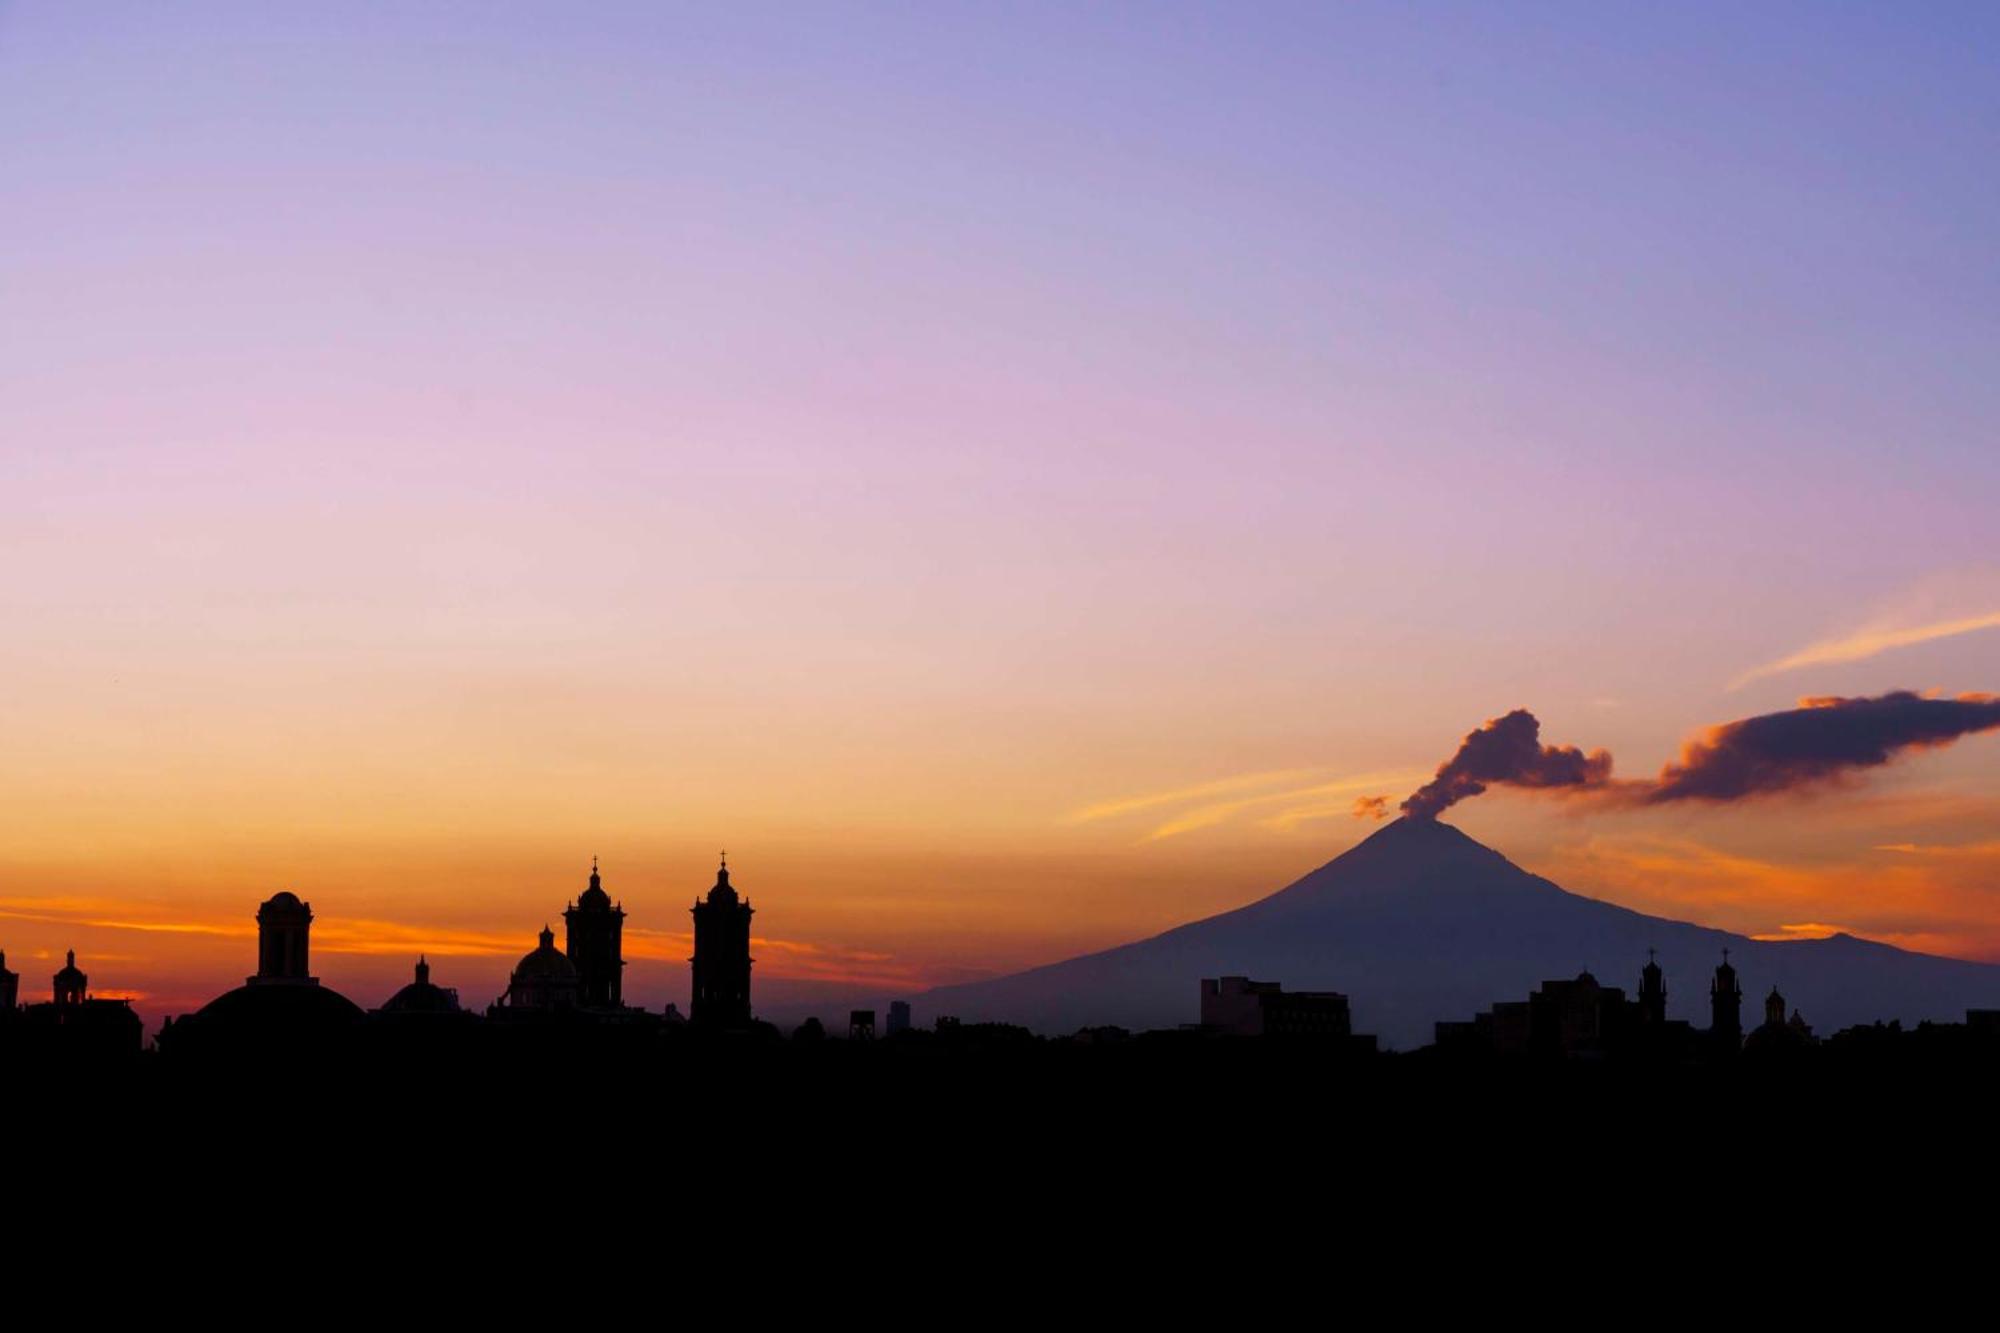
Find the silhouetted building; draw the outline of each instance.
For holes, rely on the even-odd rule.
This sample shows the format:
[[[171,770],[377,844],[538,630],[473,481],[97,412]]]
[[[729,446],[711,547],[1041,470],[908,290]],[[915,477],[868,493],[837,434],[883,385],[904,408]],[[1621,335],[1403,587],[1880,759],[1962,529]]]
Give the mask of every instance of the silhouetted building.
[[[1796,1010],[1787,1018],[1785,999],[1774,985],[1765,1002],[1765,1018],[1763,1023],[1746,1038],[1743,1048],[1745,1053],[1765,1056],[1803,1051],[1816,1044],[1810,1028]]]
[[[911,1030],[911,1005],[906,1001],[897,1000],[890,1003],[888,1007],[886,1025],[886,1035],[892,1036]]]
[[[555,948],[553,932],[545,925],[538,938],[538,946],[524,956],[512,971],[503,1003],[510,1010],[552,1011],[571,1009],[579,1004],[581,993],[581,984],[577,968],[566,955]]]
[[[744,1027],[751,1021],[750,988],[752,959],[750,955],[750,924],[754,908],[731,887],[725,856],[714,887],[691,909],[694,920],[691,1015],[694,1024],[712,1027]]]
[[[5,952],[0,950],[0,1015],[10,1013],[18,1006],[19,990],[19,975],[5,968]]]
[[[310,905],[283,890],[261,905],[255,917],[259,926],[258,970],[245,984],[218,997],[196,1013],[168,1022],[156,1040],[162,1052],[200,1054],[259,1052],[267,1054],[293,1048],[316,1047],[344,1038],[364,1018],[360,1008],[310,975],[309,933],[312,916]]]
[[[1206,1030],[1236,1036],[1321,1036],[1345,1038],[1352,1034],[1348,997],[1336,992],[1284,992],[1280,983],[1254,981],[1240,975],[1201,980],[1201,1027]]]
[[[256,916],[259,927],[259,965],[257,975],[248,979],[249,984],[316,982],[309,974],[309,935],[312,918],[311,907],[289,892],[281,891],[261,905]]]
[[[1728,961],[1728,950],[1724,949],[1722,962],[1716,969],[1711,988],[1711,1024],[1708,1039],[1721,1051],[1734,1051],[1740,1047],[1742,1038],[1741,1015],[1741,990],[1735,969]]]
[[[1665,1018],[1666,988],[1663,973],[1649,951],[1649,960],[1641,974],[1638,1000],[1627,1000],[1621,988],[1603,986],[1587,969],[1573,979],[1547,980],[1524,1001],[1501,1002],[1469,1021],[1436,1024],[1436,1046],[1443,1052],[1461,1055],[1514,1057],[1532,1055],[1549,1058],[1676,1058],[1688,1055],[1693,1033],[1687,1024]]]
[[[565,953],[575,968],[579,985],[579,1003],[596,1008],[622,1008],[622,926],[625,915],[621,904],[615,905],[603,889],[595,857],[587,889],[565,912]]]
[[[88,977],[77,967],[75,952],[70,950],[64,966],[53,975],[50,1003],[29,1004],[14,1017],[29,1051],[66,1060],[137,1056],[143,1044],[143,1024],[128,1000],[92,997],[88,992]]]
[[[76,965],[74,950],[68,950],[65,966],[54,974],[52,987],[53,1003],[58,1009],[80,1007],[86,997],[88,988],[88,978]]]
[[[1600,1056],[1608,1054],[1625,1037],[1630,1019],[1636,1017],[1636,1006],[1628,1006],[1622,989],[1603,987],[1587,969],[1572,980],[1545,981],[1529,1000],[1530,1049],[1539,1054],[1567,1056]]]
[[[849,1039],[865,1041],[875,1038],[875,1011],[871,1009],[857,1009],[850,1012]]]
[[[1666,1011],[1667,993],[1662,969],[1658,966],[1654,950],[1648,949],[1648,962],[1642,971],[1641,982],[1637,998],[1639,1020],[1646,1025],[1658,1028],[1666,1023]]]
[[[377,1012],[386,1015],[455,1015],[463,1012],[456,989],[438,986],[430,981],[430,968],[425,957],[421,956],[415,965],[413,981],[400,989],[386,1001]]]

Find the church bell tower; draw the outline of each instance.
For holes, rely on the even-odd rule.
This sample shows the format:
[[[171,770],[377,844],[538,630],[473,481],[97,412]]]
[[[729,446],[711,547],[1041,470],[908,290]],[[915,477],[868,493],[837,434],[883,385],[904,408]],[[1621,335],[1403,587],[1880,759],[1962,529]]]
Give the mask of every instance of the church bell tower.
[[[1649,1027],[1663,1026],[1666,1019],[1666,1000],[1667,996],[1662,970],[1657,963],[1653,950],[1648,949],[1649,961],[1643,970],[1638,996],[1638,1004],[1641,1021]]]
[[[1722,962],[1716,969],[1711,989],[1711,1040],[1724,1051],[1734,1051],[1740,1048],[1742,1036],[1741,1019],[1742,994],[1735,970],[1728,960],[1728,952],[1725,948]]]
[[[261,905],[256,915],[259,931],[258,973],[247,980],[250,985],[286,984],[316,985],[318,981],[309,974],[309,934],[313,916],[310,906],[288,891],[281,891]]]
[[[691,909],[694,920],[691,1021],[709,1027],[741,1027],[751,1022],[750,995],[750,923],[754,908],[731,886],[725,854],[714,887]]]
[[[577,971],[580,991],[578,1002],[585,1007],[611,1009],[622,1008],[622,925],[625,915],[621,905],[615,905],[602,887],[597,861],[594,857],[587,889],[565,912],[565,953]]]

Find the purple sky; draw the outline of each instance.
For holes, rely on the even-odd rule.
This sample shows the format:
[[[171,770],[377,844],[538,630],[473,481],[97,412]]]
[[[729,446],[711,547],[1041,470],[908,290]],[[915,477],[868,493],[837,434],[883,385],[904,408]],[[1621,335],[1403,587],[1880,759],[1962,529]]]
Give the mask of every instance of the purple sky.
[[[1270,826],[1257,807],[1161,840],[1123,818],[1071,819],[1091,805],[1299,769],[1317,782],[1428,770],[1485,717],[1530,706],[1555,741],[1604,746],[1648,774],[1696,728],[1814,694],[2000,685],[2000,628],[1734,681],[1823,639],[1999,612],[2000,12],[1989,6],[1245,6],[79,5],[0,4],[0,726],[1,948],[54,951],[82,902],[206,918],[316,875],[321,911],[532,932],[591,852],[624,853],[647,894],[676,912],[726,842],[794,935],[936,968],[1014,965],[1243,901],[1359,836],[1344,814]],[[1834,802],[1753,819],[1675,812],[1582,825],[1507,795],[1463,808],[1472,830],[1608,896],[1635,894],[1604,840],[1662,839],[1793,869],[1832,854],[1859,876],[1878,842],[1977,841],[2000,802],[1990,746],[1971,741],[1872,786],[1928,803],[1885,831]],[[2000,952],[2000,912],[1960,886],[1950,904],[1874,930]],[[1709,912],[1720,925],[1775,929],[1783,912],[1756,896]],[[381,885],[395,865],[428,867],[420,887]]]

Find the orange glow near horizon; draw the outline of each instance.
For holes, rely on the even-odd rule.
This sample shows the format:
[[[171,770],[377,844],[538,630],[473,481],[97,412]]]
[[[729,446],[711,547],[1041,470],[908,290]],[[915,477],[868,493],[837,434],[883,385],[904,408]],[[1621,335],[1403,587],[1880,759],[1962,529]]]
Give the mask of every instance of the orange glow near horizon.
[[[2000,399],[1991,363],[2000,196],[1980,162],[2000,135],[1987,7],[1820,6],[1808,42],[1778,6],[1579,6],[1555,20],[1494,6],[1448,23],[1415,5],[1030,6],[489,6],[377,5],[116,6],[0,5],[0,949],[34,998],[70,946],[100,993],[131,992],[149,1019],[194,1008],[252,972],[256,904],[285,889],[314,905],[313,970],[365,1006],[390,996],[423,952],[466,1003],[484,1006],[601,860],[630,928],[626,994],[652,1008],[686,1001],[688,911],[723,849],[758,914],[754,1003],[775,1013],[1007,973],[1138,939],[1269,895],[1379,829],[1478,722],[1518,708],[1643,778],[1703,744],[1703,725],[1822,698],[2000,688]],[[1471,836],[1574,891],[1753,934],[1825,924],[1973,958],[2000,958],[2000,728],[1787,795],[1635,805],[1488,790],[1447,812]]]
[[[758,993],[782,1011],[810,1008],[814,997],[881,997],[1025,967],[1126,941],[1272,892],[1379,827],[1353,818],[1351,795],[1310,820],[1270,818],[1305,792],[1346,790],[1350,781],[1303,786],[1289,769],[1181,786],[1159,799],[1106,801],[1104,814],[1082,823],[1053,810],[1030,848],[998,835],[949,843],[876,832],[844,841],[794,834],[732,861],[733,876],[757,908]],[[28,998],[38,998],[66,949],[75,947],[97,994],[129,997],[149,1020],[195,1008],[252,971],[255,904],[282,886],[314,903],[314,972],[369,1006],[403,984],[417,955],[431,956],[437,978],[480,1006],[504,989],[507,972],[545,922],[561,933],[561,911],[588,875],[586,856],[554,861],[500,845],[475,858],[454,847],[401,842],[340,850],[320,844],[284,875],[274,851],[250,845],[230,864],[186,857],[14,859],[0,903],[0,940]],[[1768,938],[1804,938],[1840,930],[1912,948],[1977,959],[2000,959],[2000,933],[1984,891],[2000,868],[2000,843],[1962,836],[1991,825],[1993,803],[1943,788],[1848,794],[1667,825],[1638,812],[1587,818],[1500,793],[1453,812],[1468,832],[1567,888],[1641,910]],[[713,879],[713,853],[617,841],[603,856],[606,888],[627,908],[628,995],[650,1007],[685,1001],[688,907]],[[1734,849],[1748,828],[1779,844],[1767,854]],[[1846,832],[1835,844],[1815,834],[1836,807]],[[1152,831],[1176,822],[1190,827],[1163,845]],[[1911,833],[1911,841],[1883,842],[1881,829]]]

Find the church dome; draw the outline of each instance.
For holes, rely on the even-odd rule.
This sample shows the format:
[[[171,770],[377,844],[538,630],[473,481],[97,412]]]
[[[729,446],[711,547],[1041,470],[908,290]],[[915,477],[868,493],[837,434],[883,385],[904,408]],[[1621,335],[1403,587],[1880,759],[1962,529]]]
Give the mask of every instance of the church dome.
[[[602,888],[600,875],[595,858],[593,864],[587,888],[577,901],[577,906],[582,909],[592,911],[600,911],[610,908],[611,902],[609,896]]]
[[[57,988],[62,989],[70,985],[80,989],[88,983],[84,973],[75,966],[75,951],[71,950],[67,953],[66,965],[55,974],[54,981]]]
[[[317,1027],[344,1025],[363,1016],[359,1007],[335,990],[315,984],[272,986],[243,986],[222,994],[193,1015],[206,1025],[212,1022],[258,1026],[277,1024]]]
[[[729,873],[725,858],[720,866],[716,883],[707,894],[707,901],[712,904],[721,903],[732,903],[738,900],[738,894],[730,882]]]
[[[347,1039],[363,1020],[363,1010],[338,992],[315,984],[271,985],[245,985],[217,997],[198,1011],[175,1022],[160,1035],[161,1049],[196,1057],[250,1054],[274,1055],[319,1050]]]
[[[461,1012],[456,990],[435,985],[429,979],[429,967],[425,959],[420,958],[415,971],[415,980],[399,990],[382,1005],[379,1012],[387,1014],[453,1014]]]
[[[555,947],[553,932],[546,925],[540,935],[537,948],[524,956],[513,972],[516,982],[541,981],[574,982],[577,977],[575,966],[567,956]]]

